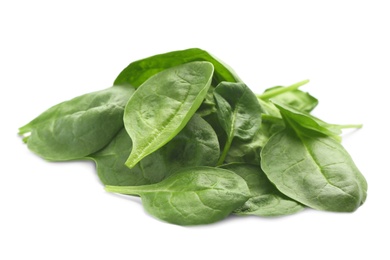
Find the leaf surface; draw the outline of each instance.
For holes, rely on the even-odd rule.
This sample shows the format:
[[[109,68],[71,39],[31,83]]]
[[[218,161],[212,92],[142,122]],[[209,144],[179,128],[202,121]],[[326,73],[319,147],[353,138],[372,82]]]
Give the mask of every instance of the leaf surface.
[[[98,175],[103,184],[107,185],[124,186],[135,186],[156,183],[166,178],[172,172],[180,168],[198,166],[214,166],[218,160],[220,152],[218,140],[216,134],[209,124],[198,115],[194,115],[189,122],[178,135],[165,145],[156,151],[142,159],[136,166],[131,169],[126,166],[125,163],[132,149],[132,143],[130,138],[124,128],[118,134],[111,142],[110,144],[100,151],[90,156],[96,163]]]
[[[224,169],[208,167],[196,167],[182,169],[176,172],[166,179],[158,183],[149,185],[139,186],[106,186],[107,191],[131,195],[137,195],[141,197],[144,208],[152,215],[158,218],[168,222],[180,225],[193,225],[213,223],[226,217],[232,212],[243,204],[249,198],[250,194],[247,184],[240,176],[230,171]]]
[[[130,97],[134,92],[134,88],[127,86],[113,86],[113,87],[103,90],[86,94],[56,105],[50,108],[26,125],[20,128],[19,134],[23,135],[30,134],[26,139],[28,148],[40,156],[47,160],[56,161],[61,161],[79,159],[97,151],[107,145],[123,126],[123,118],[124,108]]]
[[[237,83],[221,82],[215,89],[214,94],[217,105],[217,113],[219,121],[227,136],[227,140],[225,146],[218,164],[223,164],[231,146],[234,138],[238,138],[242,140],[252,140],[255,136],[261,125],[261,117],[262,109],[254,93],[243,83]]]
[[[247,182],[251,195],[250,199],[241,207],[235,210],[234,213],[241,215],[274,216],[279,216],[292,214],[300,211],[304,209],[304,206],[289,198],[280,192],[268,179],[260,167],[260,166],[242,163],[233,163],[221,166],[223,168],[234,172],[243,178]]]
[[[318,118],[315,117],[305,112],[299,111],[294,108],[287,105],[274,100],[271,100],[280,111],[287,121],[288,120],[293,121],[295,125],[299,125],[300,128],[304,128],[324,134],[333,138],[336,140],[340,141],[341,139],[339,136],[342,132],[340,127],[336,125],[327,123]],[[292,122],[289,123],[292,124]]]
[[[166,69],[194,61],[207,61],[213,64],[215,71],[213,78],[213,85],[215,86],[222,81],[237,82],[241,81],[232,69],[221,61],[204,50],[196,48],[170,52],[156,55],[133,62],[119,74],[114,83],[116,85],[129,84],[137,88],[152,76]]]
[[[350,212],[355,210],[365,201],[367,190],[367,184],[364,178],[352,160],[350,156],[338,142],[327,136],[318,134],[303,132],[296,133],[291,127],[286,129],[272,136],[263,149],[261,153],[261,167],[269,179],[282,193],[295,200],[314,209],[344,212]]]
[[[302,111],[308,113],[312,111],[318,104],[318,100],[307,92],[302,91],[298,89],[295,89],[272,97],[272,100],[276,100],[276,101],[287,105],[299,111]],[[286,88],[282,86],[278,86],[271,88],[267,89],[264,93],[277,89]]]
[[[141,86],[137,90],[129,101],[125,108],[124,121],[125,127],[133,143],[133,147],[126,164],[130,168],[134,167],[142,158],[155,151],[171,140],[186,124],[202,103],[210,86],[211,80],[213,73],[213,65],[208,62],[192,62],[165,70],[150,78]]]

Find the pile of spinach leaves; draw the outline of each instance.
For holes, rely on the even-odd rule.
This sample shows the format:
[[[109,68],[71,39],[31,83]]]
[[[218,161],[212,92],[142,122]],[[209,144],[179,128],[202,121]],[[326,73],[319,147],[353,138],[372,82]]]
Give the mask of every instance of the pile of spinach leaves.
[[[307,92],[298,89],[309,81],[302,81],[288,87],[279,86],[265,90],[263,94],[255,95],[228,66],[202,49],[188,49],[157,55],[133,62],[120,73],[110,88],[80,96],[52,107],[18,130],[30,150],[48,161],[93,160],[96,164],[98,176],[109,192],[140,196],[147,212],[162,220],[179,225],[192,225],[216,222],[232,214],[243,215],[276,216],[293,214],[307,207],[322,210],[341,212],[352,212],[365,202],[367,191],[367,182],[341,144],[341,129],[351,127],[359,128],[361,125],[338,125],[326,123],[310,114],[319,101]]]

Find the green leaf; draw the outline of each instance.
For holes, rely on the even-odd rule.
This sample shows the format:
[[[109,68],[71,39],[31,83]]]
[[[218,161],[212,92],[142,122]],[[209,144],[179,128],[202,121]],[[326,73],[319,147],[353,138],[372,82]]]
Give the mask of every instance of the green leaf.
[[[97,151],[107,145],[123,126],[123,119],[124,108],[131,95],[135,92],[133,87],[115,86],[104,90],[89,93],[61,103],[50,108],[26,125],[20,128],[19,135],[26,135],[25,140],[30,150],[47,160],[56,161],[61,161],[79,159]]]
[[[271,100],[280,111],[285,120],[290,121],[290,124],[295,121],[294,125],[298,125],[300,128],[304,128],[324,134],[333,138],[339,141],[342,139],[338,136],[342,133],[341,130],[341,126],[336,125],[327,123],[309,114],[295,109],[285,104],[279,102],[275,100]]]
[[[212,127],[217,135],[220,146],[221,152],[226,142],[227,138],[225,130],[222,127],[219,121],[216,111],[205,116],[202,116],[202,118],[206,120]]]
[[[107,185],[124,186],[135,186],[156,183],[164,179],[172,172],[184,167],[203,166],[214,166],[219,158],[220,151],[217,136],[209,124],[199,116],[195,114],[181,132],[165,145],[153,153],[147,156],[131,169],[124,165],[132,149],[132,143],[130,138],[124,128],[118,134],[107,147],[88,157],[96,162],[98,175],[103,184]]]
[[[208,91],[204,100],[199,108],[196,113],[202,116],[202,117],[206,117],[214,113],[216,113],[216,104],[214,98],[214,91],[215,87],[211,86],[210,87]]]
[[[277,132],[285,128],[285,125],[282,119],[262,114],[262,119],[261,126],[252,139],[246,140],[242,140],[237,138],[233,139],[231,146],[225,160],[226,163],[234,163],[238,162],[251,164],[258,165],[260,164],[260,154],[261,150],[272,135]]]
[[[195,167],[182,169],[176,172],[166,179],[158,183],[149,185],[139,186],[106,186],[106,191],[132,195],[140,196],[145,209],[150,214],[160,219],[174,224],[183,225],[193,225],[213,223],[224,218],[247,201],[250,195],[249,189],[244,179],[232,172],[224,169],[207,167]]]
[[[215,89],[214,94],[217,105],[217,112],[219,121],[222,127],[225,131],[227,135],[227,140],[223,151],[218,163],[220,166],[225,160],[225,158],[228,153],[234,138],[238,138],[242,140],[252,140],[261,126],[261,117],[262,109],[255,94],[243,83],[236,83],[222,82]]]
[[[215,71],[213,78],[213,84],[216,85],[222,81],[237,82],[241,81],[234,71],[221,61],[207,52],[197,48],[193,48],[191,49],[181,50],[157,55],[133,62],[119,74],[114,83],[116,85],[129,84],[133,86],[138,87],[150,77],[166,69],[190,62],[197,61],[207,61],[213,64]]]
[[[224,163],[247,163],[252,164],[259,165],[260,161],[260,152],[265,142],[269,139],[259,130],[254,136],[251,140],[244,140],[236,138],[232,141],[230,148],[225,158]]]
[[[160,148],[174,137],[186,124],[202,103],[210,86],[211,80],[213,73],[213,65],[208,62],[192,62],[165,70],[150,78],[143,84],[139,87],[127,104],[125,109],[124,120],[125,127],[133,142],[133,148],[126,164],[130,168],[134,167],[141,159]]]
[[[273,216],[279,216],[292,214],[300,211],[304,209],[304,206],[289,198],[276,189],[276,188],[268,179],[261,169],[259,165],[253,165],[241,163],[235,163],[223,165],[220,167],[234,172],[240,176],[247,182],[251,195],[250,199],[241,207],[235,210],[234,213],[241,215]]]
[[[296,129],[290,127],[272,136],[263,149],[261,153],[261,167],[271,182],[283,193],[287,196],[303,204],[315,209],[342,212],[350,212],[355,210],[365,201],[367,189],[367,184],[364,178],[352,160],[350,156],[338,142],[327,136],[314,132],[300,132]]]
[[[308,113],[312,111],[318,104],[318,100],[312,96],[307,92],[302,91],[298,89],[288,91],[272,97],[272,100],[285,104],[299,111],[302,111]],[[276,90],[286,88],[282,86],[278,86],[271,88],[267,89],[264,93],[265,93]]]

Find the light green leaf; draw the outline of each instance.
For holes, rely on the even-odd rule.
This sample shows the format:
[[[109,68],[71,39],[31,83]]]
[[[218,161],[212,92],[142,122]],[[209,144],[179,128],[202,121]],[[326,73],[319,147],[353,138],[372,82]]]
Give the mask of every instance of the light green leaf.
[[[192,62],[165,70],[150,78],[143,84],[139,87],[127,104],[125,109],[124,120],[125,127],[133,143],[133,147],[126,164],[130,168],[134,167],[142,158],[155,151],[171,140],[186,124],[202,103],[210,86],[211,80],[213,73],[213,65],[208,62]]]

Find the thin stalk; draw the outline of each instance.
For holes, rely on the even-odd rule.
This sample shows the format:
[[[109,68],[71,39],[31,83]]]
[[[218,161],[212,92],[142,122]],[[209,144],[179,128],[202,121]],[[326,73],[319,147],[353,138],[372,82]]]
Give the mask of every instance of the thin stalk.
[[[287,87],[274,89],[266,92],[265,93],[256,95],[259,99],[266,100],[281,94],[287,92],[295,90],[309,82],[309,80],[304,80]]]
[[[231,136],[226,142],[224,148],[220,157],[217,163],[217,166],[219,166],[223,164],[226,157],[228,153],[232,143],[233,138]]]
[[[345,125],[336,125],[338,128],[343,129],[347,129],[352,128],[359,129],[363,127],[363,125],[361,124],[349,124]]]
[[[138,196],[139,194],[139,190],[138,192],[140,186],[113,186],[107,185],[106,184],[105,189],[107,192],[118,193],[129,195],[134,195]]]

